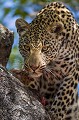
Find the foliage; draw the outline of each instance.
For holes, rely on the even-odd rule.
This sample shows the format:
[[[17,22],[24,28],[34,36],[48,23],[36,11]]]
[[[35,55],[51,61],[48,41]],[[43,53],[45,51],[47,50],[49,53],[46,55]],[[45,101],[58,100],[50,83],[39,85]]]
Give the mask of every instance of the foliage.
[[[18,67],[16,68],[21,68],[22,64],[23,64],[23,60],[18,50],[18,35],[16,31],[15,24],[16,19],[20,17],[24,18],[29,24],[35,17],[38,11],[42,9],[45,5],[49,3],[49,2],[58,1],[58,0],[5,0],[7,1],[3,0],[0,0],[0,22],[5,26],[11,30],[14,31],[15,35],[15,39],[11,55],[10,56],[9,62],[8,63],[7,68],[13,68]],[[59,0],[61,1],[67,4],[69,9],[72,11],[77,21],[79,22],[79,0]]]

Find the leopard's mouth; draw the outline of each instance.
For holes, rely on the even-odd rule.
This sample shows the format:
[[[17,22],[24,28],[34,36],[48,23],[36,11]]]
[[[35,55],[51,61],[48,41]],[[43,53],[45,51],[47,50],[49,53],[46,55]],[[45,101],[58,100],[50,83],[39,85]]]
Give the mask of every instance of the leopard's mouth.
[[[37,72],[39,73],[33,72],[31,73],[29,73],[28,76],[33,78],[37,78],[41,76],[42,74],[42,72]]]
[[[45,70],[45,66],[39,68],[35,70],[34,70],[30,68],[26,68],[25,71],[27,72],[28,76],[33,78],[40,77],[43,73],[44,68]]]

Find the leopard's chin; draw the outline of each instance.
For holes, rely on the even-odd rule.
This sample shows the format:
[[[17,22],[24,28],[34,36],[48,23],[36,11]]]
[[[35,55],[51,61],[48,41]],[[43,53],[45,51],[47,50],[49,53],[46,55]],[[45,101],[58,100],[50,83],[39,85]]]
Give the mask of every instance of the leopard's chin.
[[[34,73],[29,73],[29,77],[35,78],[39,78],[42,74],[41,72],[35,73],[37,72],[32,72]]]

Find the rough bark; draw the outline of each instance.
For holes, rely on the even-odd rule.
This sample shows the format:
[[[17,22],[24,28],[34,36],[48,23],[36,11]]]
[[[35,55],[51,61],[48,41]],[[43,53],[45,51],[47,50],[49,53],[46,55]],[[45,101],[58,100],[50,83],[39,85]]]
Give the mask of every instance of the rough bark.
[[[36,99],[31,91],[26,88],[25,87],[21,82],[5,69],[1,66],[0,67],[0,120],[50,120],[50,118],[46,113],[43,107],[40,102]]]
[[[8,62],[9,56],[11,52],[12,44],[13,44],[14,36],[13,32],[7,29],[7,28],[0,24],[0,64],[3,64],[1,65],[6,66],[7,62]]]

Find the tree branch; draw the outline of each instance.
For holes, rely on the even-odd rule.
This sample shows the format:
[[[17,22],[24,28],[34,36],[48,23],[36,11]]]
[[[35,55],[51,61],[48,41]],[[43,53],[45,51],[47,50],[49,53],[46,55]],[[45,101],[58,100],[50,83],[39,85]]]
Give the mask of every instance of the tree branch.
[[[1,65],[6,66],[7,62],[8,62],[9,56],[11,52],[12,47],[14,38],[14,36],[13,32],[7,29],[7,28],[0,24],[0,64],[3,64]]]

